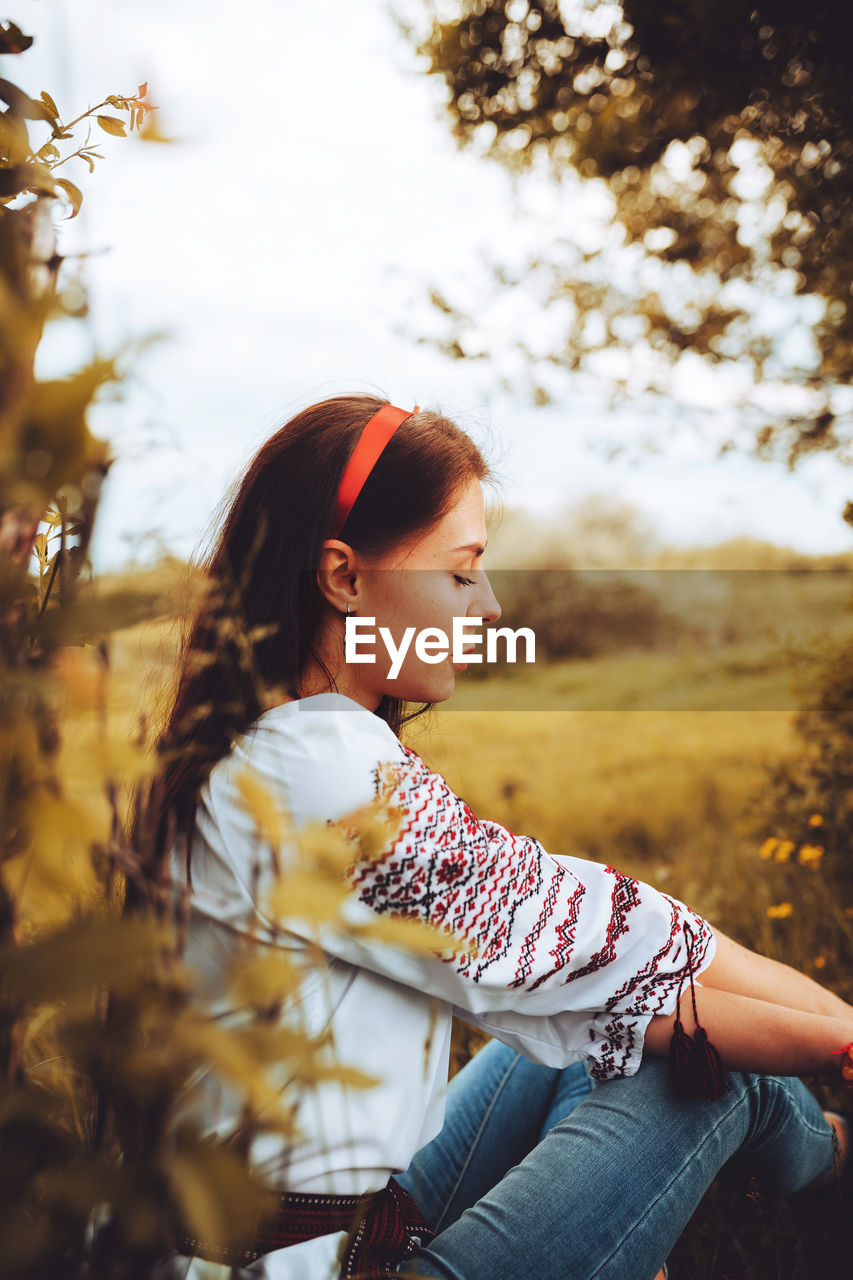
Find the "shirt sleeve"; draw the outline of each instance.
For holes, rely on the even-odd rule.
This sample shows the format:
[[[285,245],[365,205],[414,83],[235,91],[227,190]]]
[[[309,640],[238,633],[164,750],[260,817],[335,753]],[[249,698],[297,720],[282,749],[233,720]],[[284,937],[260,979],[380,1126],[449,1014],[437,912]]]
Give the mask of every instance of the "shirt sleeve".
[[[708,923],[680,901],[612,868],[574,857],[550,855],[535,838],[515,834],[499,823],[481,819],[413,749],[400,745],[396,757],[373,768],[374,790],[401,814],[402,826],[391,847],[379,858],[355,862],[350,872],[353,893],[343,920],[357,926],[375,913],[432,922],[452,935],[448,947],[431,954],[404,951],[344,927],[323,927],[319,943],[330,953],[448,1001],[458,1013],[538,1061],[557,1066],[588,1057],[592,1076],[601,1079],[633,1074],[640,1066],[645,1028],[655,1014],[672,1012],[691,969],[695,977],[712,959],[716,940]],[[298,921],[285,925],[299,933]]]
[[[478,819],[467,804],[411,749],[404,746],[405,762],[380,770],[380,782],[393,805],[403,812],[403,826],[392,848],[379,860],[354,866],[351,879],[360,901],[375,911],[430,921],[449,930],[457,944],[442,955],[443,976],[430,976],[452,1001],[460,1014],[539,1060],[563,1063],[582,1056],[589,1057],[592,1076],[602,1079],[634,1073],[640,1065],[645,1028],[653,1015],[673,1012],[681,987],[712,960],[715,942],[709,923],[679,901],[611,867],[572,857],[551,855],[532,837],[517,835],[496,822]]]

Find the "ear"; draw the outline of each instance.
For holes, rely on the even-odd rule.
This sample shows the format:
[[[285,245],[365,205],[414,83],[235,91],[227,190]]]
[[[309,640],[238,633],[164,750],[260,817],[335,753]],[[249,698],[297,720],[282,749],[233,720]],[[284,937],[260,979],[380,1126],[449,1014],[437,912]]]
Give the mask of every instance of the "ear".
[[[360,566],[357,555],[350,545],[338,539],[327,539],[321,551],[320,564],[316,574],[317,584],[329,603],[341,614],[346,614],[348,605],[351,612],[356,612],[359,595],[358,586],[358,577]]]

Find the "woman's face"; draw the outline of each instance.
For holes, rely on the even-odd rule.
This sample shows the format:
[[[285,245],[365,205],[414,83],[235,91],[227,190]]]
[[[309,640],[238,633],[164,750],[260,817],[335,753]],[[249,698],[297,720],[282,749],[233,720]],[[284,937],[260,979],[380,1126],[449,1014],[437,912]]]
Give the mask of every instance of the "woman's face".
[[[356,588],[349,600],[351,612],[350,637],[358,630],[358,642],[351,646],[337,680],[339,690],[375,709],[383,695],[414,701],[441,702],[452,695],[456,672],[466,670],[467,661],[453,662],[453,618],[483,618],[484,626],[469,625],[457,648],[484,653],[485,622],[496,621],[502,612],[481,563],[487,540],[481,482],[474,478],[461,490],[451,510],[433,527],[378,557],[356,556],[350,578]],[[438,628],[447,637],[449,646],[442,645],[439,637],[418,636],[427,628]],[[355,662],[356,653],[376,657],[374,662]],[[438,656],[444,646],[449,649],[445,656]],[[432,663],[423,655],[433,655]]]

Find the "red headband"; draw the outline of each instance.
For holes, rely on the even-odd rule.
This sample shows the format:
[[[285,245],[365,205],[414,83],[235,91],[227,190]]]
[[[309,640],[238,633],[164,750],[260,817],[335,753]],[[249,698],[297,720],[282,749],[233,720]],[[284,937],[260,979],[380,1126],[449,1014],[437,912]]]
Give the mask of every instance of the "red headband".
[[[341,478],[330,527],[329,538],[338,537],[367,478],[388,441],[401,423],[420,410],[418,406],[411,410],[400,409],[388,403],[383,406],[368,422],[363,429]]]

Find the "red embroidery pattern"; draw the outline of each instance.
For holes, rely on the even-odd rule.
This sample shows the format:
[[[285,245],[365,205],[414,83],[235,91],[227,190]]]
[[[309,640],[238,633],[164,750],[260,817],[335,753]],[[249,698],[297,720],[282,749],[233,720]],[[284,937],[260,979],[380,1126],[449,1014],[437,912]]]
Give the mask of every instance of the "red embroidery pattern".
[[[615,1019],[607,1023],[604,1028],[604,1039],[596,1043],[589,1069],[592,1078],[604,1080],[624,1075],[637,1041],[635,1024],[629,1020]]]
[[[362,900],[379,912],[389,911],[433,921],[472,946],[471,951],[448,956],[448,960],[474,982],[517,947],[520,952],[508,985],[523,986],[530,973],[537,940],[561,897],[562,868],[545,876],[541,846],[531,837],[517,836],[494,823],[480,822],[465,801],[453,793],[441,776],[430,771],[413,749],[403,747],[408,759],[406,764],[385,766],[392,786],[377,783],[387,798],[406,815],[394,848],[379,861],[354,867],[353,882]],[[541,900],[536,922],[526,934],[513,928],[517,914],[532,899]]]
[[[631,1003],[632,1010],[638,1013],[656,1013],[661,1010],[669,993],[676,990],[687,965],[687,956],[683,941],[681,917],[684,911],[668,895],[662,894],[662,898],[670,904],[671,912],[669,934],[665,941],[644,967],[635,974],[615,992],[607,1007],[611,1008],[631,995],[636,997]],[[679,965],[670,982],[660,980],[660,965],[665,958],[669,959],[671,965]],[[707,948],[709,932],[704,921],[690,912],[689,919],[701,922],[700,931],[704,940],[703,955]],[[679,963],[683,954],[683,964]]]
[[[612,879],[607,908],[599,891],[592,895],[571,868],[547,853],[535,838],[516,835],[498,823],[478,820],[468,805],[405,744],[405,760],[379,766],[375,772],[377,792],[401,814],[402,824],[394,846],[379,859],[354,864],[350,875],[361,900],[376,910],[429,920],[450,930],[464,948],[441,956],[469,981],[536,991],[548,983],[568,987],[613,965],[614,988],[594,983],[600,1006],[589,1011],[600,1016],[590,1039],[591,1073],[599,1079],[624,1074],[638,1041],[636,1015],[660,1011],[669,995],[677,991],[688,964],[680,929],[687,917],[697,936],[694,964],[702,959],[712,936],[706,922],[666,895],[657,895],[655,951],[635,945],[637,970],[626,977],[625,956],[637,939],[626,942],[634,915],[642,915],[644,885],[612,868],[590,864],[590,875]],[[582,909],[588,911],[584,961],[573,964]],[[574,995],[564,1007],[585,1008]],[[661,914],[660,903],[669,903],[670,919]],[[590,936],[601,944],[590,953]]]
[[[605,866],[605,873],[614,877],[614,882],[611,895],[611,910],[606,932],[604,946],[591,957],[587,964],[570,972],[566,977],[566,981],[573,981],[598,971],[614,960],[616,955],[616,943],[628,930],[627,916],[629,912],[639,904],[639,882],[620,873],[610,866]]]

